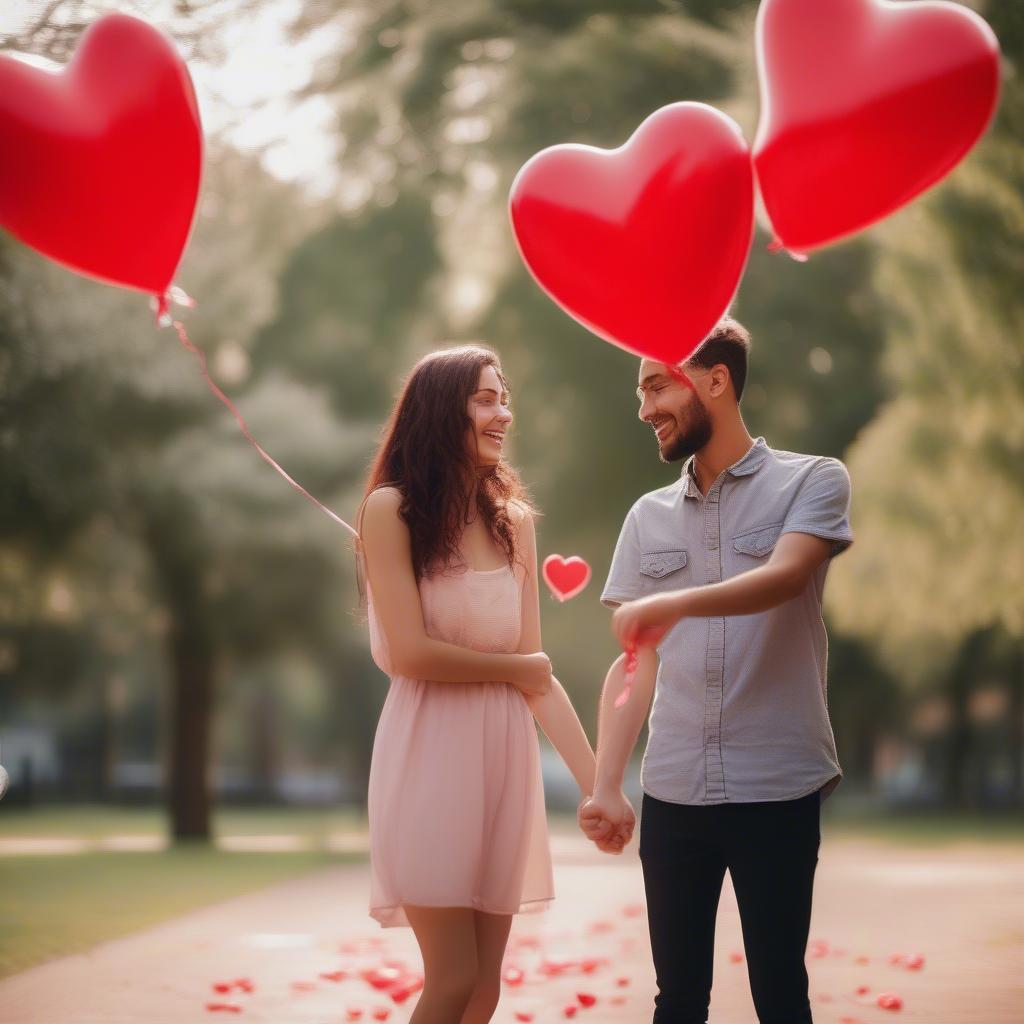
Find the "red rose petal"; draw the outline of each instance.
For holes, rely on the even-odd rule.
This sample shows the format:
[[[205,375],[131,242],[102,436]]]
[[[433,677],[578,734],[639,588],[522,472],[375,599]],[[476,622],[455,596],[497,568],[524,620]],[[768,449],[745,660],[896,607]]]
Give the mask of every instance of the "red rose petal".
[[[567,1018],[573,1018],[576,1014],[579,1007],[575,1004],[567,1004],[563,1009],[563,1015]]]
[[[577,994],[577,998],[581,1006],[588,1008],[596,1004],[597,1000],[597,997],[590,993],[582,992]]]
[[[506,984],[514,987],[522,984],[525,977],[525,972],[520,968],[512,966],[505,969],[502,977]]]
[[[218,1012],[223,1011],[237,1013],[242,1011],[241,1005],[223,1002],[208,1002],[206,1005],[206,1010],[212,1012]]]
[[[372,1015],[375,1020],[381,1021],[385,1021],[389,1018],[391,1011],[389,1007],[378,1007],[373,1009]]]
[[[528,1024],[534,1020],[534,1013],[526,1011],[516,1011],[514,1015],[516,1020]]]
[[[349,1007],[346,1012],[346,1021],[357,1021],[361,1019],[363,1015],[363,1009],[356,1007]]]
[[[881,993],[877,998],[877,1005],[881,1008],[889,1010],[900,1010],[903,1006],[903,1002],[902,998],[895,994],[891,993]]]
[[[627,987],[630,983],[630,978],[625,976],[616,979],[616,985],[620,987]]]
[[[860,985],[855,990],[857,995],[861,996],[866,994],[870,992],[870,987],[866,985]]]
[[[230,992],[233,986],[231,982],[217,982],[212,985],[213,989],[217,992],[222,994]]]

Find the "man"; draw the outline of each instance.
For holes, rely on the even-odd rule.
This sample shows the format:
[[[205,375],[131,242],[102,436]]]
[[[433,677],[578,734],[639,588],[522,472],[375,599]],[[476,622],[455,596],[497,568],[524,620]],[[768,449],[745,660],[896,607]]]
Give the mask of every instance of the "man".
[[[826,704],[827,641],[820,604],[830,559],[850,545],[848,472],[838,460],[774,450],[747,432],[739,407],[747,372],[749,333],[728,316],[680,369],[644,358],[639,373],[640,419],[655,428],[661,461],[686,460],[679,481],[641,496],[625,518],[601,601],[616,610],[611,625],[625,652],[635,652],[635,673],[627,702],[613,707],[625,687],[625,655],[608,672],[600,704],[597,779],[593,796],[579,807],[580,826],[602,849],[617,853],[632,833],[636,818],[622,790],[623,773],[654,695],[644,760],[640,845],[657,987],[654,1024],[705,1024],[709,1010],[716,911],[725,872],[730,871],[741,919],[751,989],[760,1024],[808,1024],[812,1021],[804,962],[819,844],[820,805],[842,778]]]

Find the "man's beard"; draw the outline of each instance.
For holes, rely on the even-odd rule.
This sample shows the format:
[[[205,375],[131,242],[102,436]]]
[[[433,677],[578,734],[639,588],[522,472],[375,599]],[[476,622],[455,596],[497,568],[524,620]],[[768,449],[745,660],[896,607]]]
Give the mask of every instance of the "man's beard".
[[[689,422],[687,427],[683,428],[678,417],[676,419],[677,429],[667,447],[659,446],[659,458],[667,464],[687,458],[703,448],[710,440],[713,432],[712,421],[705,407],[698,397],[693,396],[688,413]]]

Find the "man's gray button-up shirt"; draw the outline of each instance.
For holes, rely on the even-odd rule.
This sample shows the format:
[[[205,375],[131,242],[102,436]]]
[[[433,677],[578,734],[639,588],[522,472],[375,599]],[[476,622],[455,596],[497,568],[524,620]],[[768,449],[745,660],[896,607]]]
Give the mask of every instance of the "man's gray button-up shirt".
[[[824,560],[800,595],[766,612],[742,616],[682,619],[657,647],[660,660],[641,776],[644,791],[657,799],[682,804],[708,804],[795,799],[823,787],[822,799],[831,793],[842,776],[827,710],[827,640],[820,604],[831,559]],[[743,458],[723,472],[702,496],[689,458],[677,482],[641,496],[626,516],[600,601],[609,607],[650,594],[719,582],[765,564],[781,533],[807,533],[832,541],[832,556],[841,553],[853,540],[849,522],[850,482],[846,467],[836,459],[773,450],[759,436]]]

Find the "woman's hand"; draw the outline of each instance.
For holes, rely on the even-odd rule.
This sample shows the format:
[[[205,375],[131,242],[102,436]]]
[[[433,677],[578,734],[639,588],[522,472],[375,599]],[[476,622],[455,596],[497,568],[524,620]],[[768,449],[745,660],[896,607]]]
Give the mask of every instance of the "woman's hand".
[[[552,666],[549,658],[543,651],[520,655],[522,667],[517,678],[513,679],[513,684],[528,696],[543,696],[550,692],[552,685]]]

